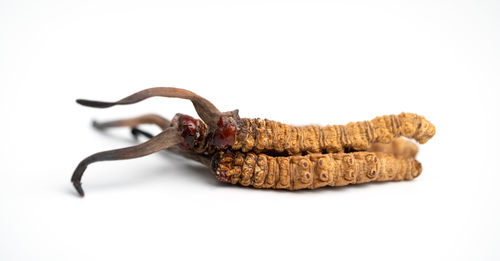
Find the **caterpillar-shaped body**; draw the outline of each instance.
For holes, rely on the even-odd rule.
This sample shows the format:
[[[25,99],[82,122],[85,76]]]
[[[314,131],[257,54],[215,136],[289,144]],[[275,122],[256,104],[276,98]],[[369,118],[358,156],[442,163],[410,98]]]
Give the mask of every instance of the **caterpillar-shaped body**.
[[[245,153],[238,151],[227,150],[217,152],[212,160],[212,169],[219,181],[260,188],[296,190],[303,189],[313,189],[326,186],[342,186],[377,181],[389,181],[412,180],[422,172],[421,164],[413,158],[399,157],[392,153],[378,152],[359,152],[345,153],[311,154],[300,156],[271,156],[264,154],[258,154],[251,152]]]
[[[285,152],[289,155],[294,155],[302,152],[313,153],[325,152],[328,153],[335,153],[347,151],[366,151],[373,143],[389,143],[396,138],[402,136],[413,139],[422,144],[428,141],[435,133],[435,127],[423,117],[415,114],[407,113],[403,113],[399,115],[391,115],[378,117],[370,121],[356,122],[350,123],[346,125],[331,125],[322,127],[317,125],[297,126],[292,126],[274,121],[258,119],[242,119],[243,125],[236,134],[236,138],[232,148],[233,150],[252,151],[256,152],[269,151],[280,153]]]
[[[229,148],[236,151],[286,155],[295,155],[301,153],[336,153],[348,151],[367,151],[374,143],[389,143],[401,136],[414,139],[422,145],[435,135],[435,127],[423,117],[412,113],[402,113],[398,115],[390,115],[378,117],[370,121],[355,122],[344,125],[330,125],[322,127],[317,125],[293,126],[265,119],[251,119],[245,118],[226,123],[221,119],[215,133],[210,133],[206,124],[187,115],[178,115],[173,119],[172,123],[177,126],[186,140],[185,147],[198,153],[202,153],[206,151],[210,154],[218,149]]]
[[[421,164],[414,159],[418,150],[416,145],[399,137],[417,140],[420,144],[426,143],[435,133],[435,126],[421,116],[410,113],[377,117],[370,121],[355,122],[344,125],[329,125],[324,127],[315,125],[293,126],[270,120],[240,118],[238,110],[222,112],[206,99],[188,90],[170,87],[155,87],[138,92],[115,102],[92,101],[80,99],[76,102],[86,106],[100,108],[137,103],[145,99],[156,96],[187,99],[191,101],[201,120],[178,113],[171,122],[158,115],[147,115],[135,118],[94,124],[99,129],[122,126],[130,126],[134,135],[142,133],[151,139],[136,146],[92,154],[79,163],[72,176],[71,181],[80,195],[85,195],[81,186],[81,177],[89,164],[100,161],[137,158],[166,149],[209,166],[220,181],[258,188],[287,189],[287,190],[312,189],[327,186],[340,186],[377,181],[388,181],[411,180],[418,176],[422,170]],[[161,128],[162,132],[154,136],[135,127],[142,123],[153,123]]]

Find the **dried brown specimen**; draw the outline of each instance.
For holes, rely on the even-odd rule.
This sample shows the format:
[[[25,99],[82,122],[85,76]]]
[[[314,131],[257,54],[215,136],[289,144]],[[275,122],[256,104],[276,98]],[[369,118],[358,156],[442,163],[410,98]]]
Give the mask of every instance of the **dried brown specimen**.
[[[334,153],[348,151],[366,151],[373,143],[389,143],[394,139],[402,136],[408,138],[414,139],[422,145],[435,135],[435,127],[423,117],[412,113],[402,113],[398,115],[390,115],[378,117],[370,121],[355,122],[344,125],[334,125],[322,127],[316,125],[298,126],[289,125],[265,119],[258,119],[240,118],[237,110],[222,113],[212,104],[207,100],[187,90],[167,87],[163,88],[159,87],[144,90],[116,102],[106,102],[83,100],[78,100],[79,103],[87,106],[103,108],[121,104],[132,104],[154,96],[183,98],[192,100],[198,113],[203,121],[197,120],[185,115],[196,122],[196,136],[192,137],[198,145],[196,149],[199,154],[207,150],[213,153],[213,147],[220,149],[231,148],[235,150],[270,153],[274,154],[295,155],[301,153]],[[174,118],[173,124],[180,127],[184,125]],[[210,110],[210,113],[200,113],[205,110]]]
[[[245,186],[251,186],[258,188],[285,189],[289,190],[310,189],[327,186],[342,186],[377,181],[390,181],[411,180],[420,175],[422,168],[420,163],[413,158],[397,157],[393,154],[381,152],[356,152],[348,153],[310,154],[303,156],[270,156],[265,154],[245,153],[237,151],[220,151],[213,160],[213,168],[219,180]]]
[[[101,161],[106,161],[130,159],[141,157],[169,148],[181,142],[181,137],[177,136],[175,132],[171,131],[171,128],[169,128],[142,144],[130,147],[96,153],[89,156],[80,162],[72,176],[71,180],[79,194],[82,196],[84,195],[83,189],[81,187],[81,178],[88,165]]]
[[[398,115],[381,116],[369,121],[350,123],[346,125],[335,125],[322,127],[314,125],[302,126],[292,126],[269,120],[255,119],[242,119],[243,124],[236,134],[236,138],[235,143],[231,146],[233,150],[280,153],[286,152],[289,155],[295,155],[302,152],[313,153],[325,152],[328,153],[335,153],[347,151],[364,151],[370,148],[371,145],[377,143],[389,143],[396,138],[403,136],[404,137],[411,138],[422,144],[428,141],[435,133],[435,127],[423,117],[415,114],[407,113],[402,113]]]
[[[83,160],[76,169],[71,180],[82,197],[81,177],[89,164],[99,161],[130,159],[144,156],[165,149],[201,163],[210,167],[220,181],[260,188],[269,188],[294,190],[307,188],[312,189],[325,186],[338,186],[375,181],[410,180],[418,176],[422,169],[420,163],[414,159],[418,151],[417,145],[400,137],[413,139],[422,144],[428,141],[435,133],[435,127],[423,117],[415,114],[405,113],[378,117],[370,121],[356,122],[345,125],[336,125],[321,127],[316,125],[300,126],[292,126],[269,120],[240,118],[237,111],[221,112],[207,100],[187,90],[168,87],[158,87],[141,91],[116,102],[105,102],[85,100],[76,100],[82,105],[101,108],[134,103],[156,96],[190,99],[202,120],[198,120],[186,115],[177,114],[171,122],[158,115],[151,114],[129,119],[93,124],[98,129],[123,126],[130,127],[134,135],[143,134],[151,139],[147,142],[133,147],[96,153]],[[163,131],[155,137],[136,128],[141,124],[157,124]]]
[[[232,148],[234,150],[275,153],[283,152],[286,146],[286,150],[295,155],[301,152],[308,152],[317,153],[323,151],[330,153],[349,151],[375,151],[390,152],[397,149],[408,148],[404,153],[411,153],[415,156],[418,148],[415,144],[402,138],[394,138],[401,136],[415,139],[421,142],[426,142],[435,132],[435,127],[422,117],[414,114],[403,113],[399,115],[394,115],[378,117],[371,121],[351,123],[344,125],[336,125],[323,127],[312,125],[296,127],[268,120],[254,119],[243,119],[244,122],[257,122],[257,124],[249,124],[236,134],[237,138]],[[171,126],[180,127],[182,121],[180,118],[185,117],[190,118],[198,132],[194,143],[190,149],[197,153],[212,152],[216,149],[210,146],[209,127],[202,121],[183,114],[177,114],[171,122],[161,116],[153,114],[148,114],[138,117],[121,120],[100,123],[94,122],[94,126],[99,129],[105,129],[111,127],[126,127],[135,128],[142,124],[155,124],[163,130]],[[400,119],[413,118],[413,122],[406,120],[402,121],[409,127],[402,131],[402,127],[390,127],[378,126],[381,119],[392,119],[397,119],[390,122],[399,122],[396,126],[403,126]],[[357,126],[360,130],[365,126],[369,126],[372,130],[377,128],[377,131],[367,131],[363,134],[349,135]],[[352,146],[356,137],[363,142],[363,146]],[[414,126],[427,126],[426,130]],[[421,133],[427,133],[426,137]],[[383,135],[374,133],[383,133]]]
[[[206,157],[173,148],[168,149],[171,151],[210,167],[220,181],[259,188],[285,189],[289,190],[310,189],[327,186],[341,186],[378,181],[392,181],[411,180],[419,175],[422,170],[421,164],[414,159],[418,151],[418,147],[413,143],[400,137],[389,144],[375,144],[370,148],[370,152],[334,153],[326,154],[309,154],[305,156],[271,156],[264,154],[257,154],[250,152],[245,153],[231,150],[220,151],[213,156],[211,160]],[[153,136],[137,129],[133,129],[149,137]]]

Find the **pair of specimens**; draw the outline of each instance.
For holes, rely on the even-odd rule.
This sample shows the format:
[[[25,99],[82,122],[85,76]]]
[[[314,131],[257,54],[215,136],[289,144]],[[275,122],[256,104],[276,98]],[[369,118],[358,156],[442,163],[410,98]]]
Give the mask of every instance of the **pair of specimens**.
[[[104,102],[78,99],[78,103],[85,106],[100,108],[137,103],[151,97],[165,97],[186,99],[192,102],[200,119],[196,119],[188,115],[178,114],[170,121],[154,113],[133,118],[92,124],[99,130],[114,127],[130,127],[133,135],[144,135],[150,140],[135,146],[96,153],[82,160],[74,172],[71,181],[81,197],[84,193],[81,184],[81,178],[88,165],[95,162],[139,158],[165,149],[207,166],[219,181],[258,188],[295,190],[304,189],[313,189],[326,186],[339,186],[378,181],[391,181],[412,180],[422,172],[421,164],[415,159],[419,147],[408,139],[413,139],[422,145],[435,135],[435,127],[423,117],[412,113],[404,113],[377,117],[369,121],[353,122],[346,125],[337,125],[319,126],[315,125],[295,126],[265,119],[240,118],[238,111],[220,112],[211,102],[188,90],[169,87],[157,87],[141,91],[115,102]],[[154,136],[140,129],[141,124],[155,124],[163,130]]]

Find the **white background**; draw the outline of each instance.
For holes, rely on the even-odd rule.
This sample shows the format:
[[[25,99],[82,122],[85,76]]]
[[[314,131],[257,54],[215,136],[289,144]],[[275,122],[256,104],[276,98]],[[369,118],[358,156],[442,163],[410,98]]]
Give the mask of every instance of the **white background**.
[[[294,259],[355,260],[500,260],[499,130],[500,6],[497,1],[217,1],[51,1],[4,1],[0,1],[0,154],[0,260],[237,260]],[[137,91],[154,86],[173,86],[191,90],[209,99],[223,111],[239,108],[241,117],[262,117],[293,124],[343,124],[406,111],[423,115],[437,126],[437,135],[421,148],[418,158],[424,167],[422,175],[414,181],[364,185],[297,192],[261,190],[219,184],[208,170],[198,164],[165,153],[128,161],[97,163],[88,168],[83,180],[86,198],[79,198],[68,180],[78,162],[91,153],[135,144],[126,130],[115,130],[103,135],[90,127],[91,119],[106,120],[155,112],[170,118],[178,112],[196,115],[190,103],[179,99],[154,98],[138,104],[102,110],[82,107],[73,102],[77,98],[116,100]]]

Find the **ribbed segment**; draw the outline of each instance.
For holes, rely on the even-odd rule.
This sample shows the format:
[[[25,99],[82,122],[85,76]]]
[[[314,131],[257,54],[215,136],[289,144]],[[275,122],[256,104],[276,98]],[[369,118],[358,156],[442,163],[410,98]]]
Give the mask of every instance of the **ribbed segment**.
[[[422,172],[421,164],[413,158],[398,157],[391,153],[379,152],[359,152],[345,153],[311,154],[303,156],[272,156],[250,152],[246,153],[228,150],[219,152],[213,159],[213,168],[219,180],[245,186],[252,186],[256,188],[289,189],[287,190],[312,189],[327,186],[340,186],[377,181],[389,181],[412,180]]]
[[[363,151],[369,149],[373,143],[391,143],[394,139],[402,136],[413,139],[422,144],[428,141],[435,133],[435,127],[423,117],[415,114],[407,113],[403,113],[399,115],[391,115],[378,117],[370,121],[366,121],[351,123],[344,125],[334,125],[322,127],[316,125],[298,126],[292,126],[273,121],[260,119],[242,119],[242,124],[236,135],[235,143],[232,147],[233,150],[240,150],[244,152],[264,152],[283,153],[289,155],[295,155],[301,153],[318,153],[322,152],[331,153],[335,153],[354,150],[355,151]]]

